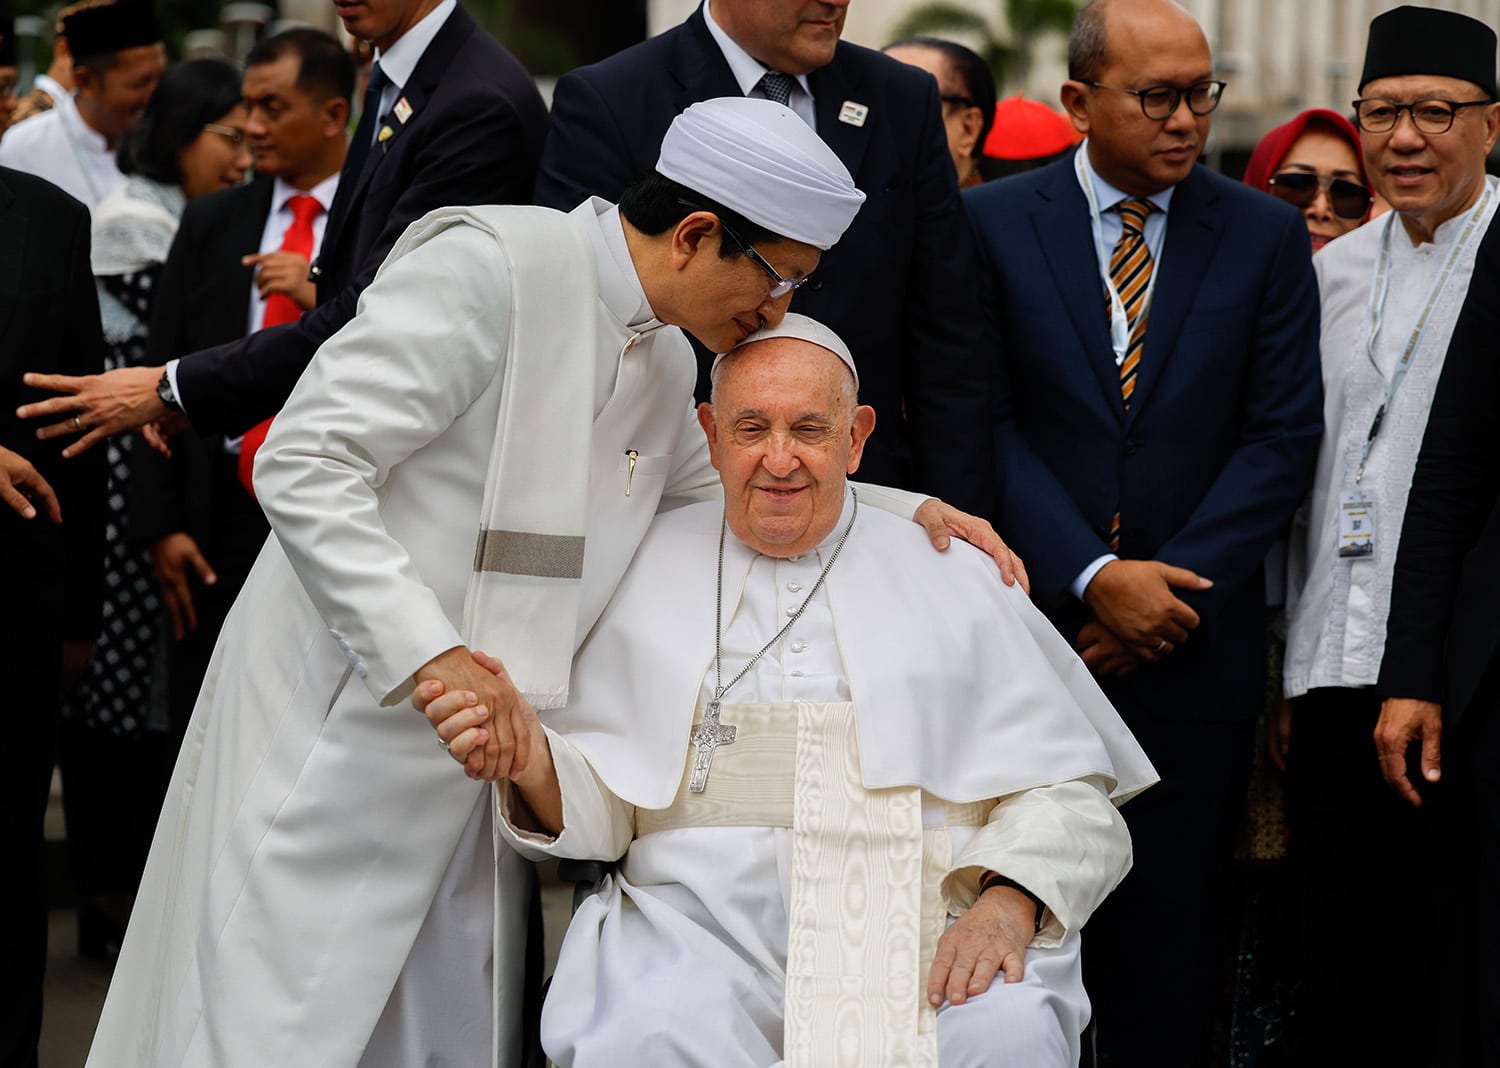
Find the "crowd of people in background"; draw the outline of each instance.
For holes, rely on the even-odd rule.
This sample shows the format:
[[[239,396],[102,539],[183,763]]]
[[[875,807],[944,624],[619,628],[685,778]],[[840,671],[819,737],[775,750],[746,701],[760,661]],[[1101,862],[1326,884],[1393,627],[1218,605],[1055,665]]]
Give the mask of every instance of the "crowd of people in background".
[[[1000,93],[985,61],[961,43],[915,36],[874,51],[840,40],[848,0],[705,0],[676,28],[560,78],[548,108],[524,67],[455,0],[373,0],[336,6],[351,44],[312,27],[279,28],[243,59],[169,60],[151,0],[86,0],[59,13],[49,69],[21,87],[13,26],[0,23],[0,636],[12,737],[0,755],[0,972],[0,1066],[36,1065],[46,948],[42,823],[55,767],[61,775],[80,954],[119,963],[89,1065],[262,1064],[272,1032],[323,1064],[522,1063],[537,1041],[526,925],[534,877],[516,854],[555,855],[562,809],[545,843],[517,831],[504,787],[501,717],[549,707],[520,678],[562,677],[664,499],[719,491],[686,406],[713,401],[715,357],[795,311],[787,337],[844,361],[877,420],[856,435],[853,463],[873,505],[981,546],[1020,584],[1140,745],[1161,780],[1124,806],[1134,867],[1091,902],[1080,937],[1065,892],[988,866],[967,901],[998,886],[1035,914],[1036,960],[1073,938],[1086,1000],[1058,998],[1072,1039],[1048,1056],[1110,1068],[1231,1063],[1236,845],[1255,823],[1281,866],[1276,994],[1252,1064],[1500,1065],[1500,634],[1489,608],[1500,492],[1487,433],[1500,279],[1499,188],[1485,167],[1500,130],[1494,29],[1441,8],[1394,7],[1371,20],[1356,101],[1302,111],[1264,134],[1239,181],[1203,165],[1213,114],[1227,92],[1202,27],[1172,0],[1091,0],[1074,21],[1058,108]],[[594,437],[509,453],[499,363],[507,398],[579,393],[547,417]],[[470,552],[474,509],[493,519],[497,468],[521,498],[509,520],[541,542]],[[509,631],[474,630],[474,576],[490,572],[534,610]],[[576,307],[538,286],[567,243],[599,279]],[[581,356],[534,383],[516,369],[564,317]],[[502,779],[499,810],[431,746],[427,715],[471,778]],[[563,1064],[619,1049],[573,1019]],[[773,111],[689,110],[724,97],[772,102]],[[553,618],[554,584],[582,575],[565,616]],[[628,500],[594,504],[600,463]],[[444,816],[398,832],[429,804]]]

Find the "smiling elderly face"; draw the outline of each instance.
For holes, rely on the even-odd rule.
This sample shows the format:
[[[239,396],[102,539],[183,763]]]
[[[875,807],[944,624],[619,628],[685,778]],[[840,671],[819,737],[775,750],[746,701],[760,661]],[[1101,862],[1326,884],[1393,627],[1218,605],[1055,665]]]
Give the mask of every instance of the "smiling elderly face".
[[[724,488],[726,519],[732,533],[757,551],[773,557],[790,557],[812,549],[834,530],[843,507],[846,475],[856,470],[875,419],[873,408],[857,405],[853,377],[837,355],[813,343],[794,338],[777,337],[744,345],[723,359],[715,374],[713,403],[700,406],[698,415]]]

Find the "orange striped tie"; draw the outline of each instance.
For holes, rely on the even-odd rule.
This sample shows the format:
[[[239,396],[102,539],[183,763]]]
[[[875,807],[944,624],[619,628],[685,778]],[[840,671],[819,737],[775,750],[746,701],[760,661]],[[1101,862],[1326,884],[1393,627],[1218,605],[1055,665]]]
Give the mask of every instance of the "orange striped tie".
[[[1154,264],[1144,233],[1145,222],[1153,206],[1148,200],[1131,198],[1122,201],[1114,207],[1122,219],[1122,232],[1114,248],[1110,262],[1110,277],[1123,303],[1129,329],[1129,339],[1125,357],[1120,366],[1121,389],[1127,412],[1130,407],[1148,314],[1145,306]]]
[[[1126,412],[1130,409],[1148,316],[1145,304],[1154,264],[1144,233],[1145,222],[1154,206],[1148,200],[1129,198],[1114,205],[1122,220],[1122,231],[1111,255],[1110,277],[1123,303],[1129,329],[1128,346],[1120,370],[1121,391]],[[1117,511],[1112,518],[1109,534],[1110,551],[1119,551],[1121,516]]]

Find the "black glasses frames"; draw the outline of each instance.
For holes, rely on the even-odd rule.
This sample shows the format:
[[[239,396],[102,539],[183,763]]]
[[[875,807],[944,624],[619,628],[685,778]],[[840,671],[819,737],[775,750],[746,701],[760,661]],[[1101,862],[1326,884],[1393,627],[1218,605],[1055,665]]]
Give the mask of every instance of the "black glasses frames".
[[[1162,121],[1171,117],[1177,110],[1181,102],[1186,99],[1190,110],[1194,115],[1205,116],[1214,111],[1219,104],[1226,85],[1224,81],[1208,80],[1185,87],[1165,85],[1148,87],[1140,90],[1112,86],[1092,81],[1082,82],[1089,87],[1126,93],[1137,97],[1144,115],[1154,121]]]
[[[1464,108],[1492,104],[1492,100],[1451,101],[1440,99],[1427,99],[1401,103],[1384,98],[1361,98],[1353,101],[1356,124],[1363,132],[1382,133],[1394,130],[1403,111],[1407,112],[1415,128],[1421,133],[1435,135],[1446,133],[1452,126],[1458,112]]]

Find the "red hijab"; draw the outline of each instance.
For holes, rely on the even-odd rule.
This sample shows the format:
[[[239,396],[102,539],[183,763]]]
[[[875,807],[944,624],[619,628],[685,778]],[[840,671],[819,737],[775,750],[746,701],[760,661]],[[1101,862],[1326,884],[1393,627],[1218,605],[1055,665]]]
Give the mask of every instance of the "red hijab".
[[[1294,144],[1310,125],[1316,124],[1345,140],[1353,148],[1361,184],[1370,187],[1364,164],[1358,132],[1351,122],[1341,114],[1327,109],[1310,109],[1299,114],[1286,123],[1273,129],[1261,139],[1252,153],[1244,178],[1245,183],[1263,191],[1269,191],[1270,181]]]

